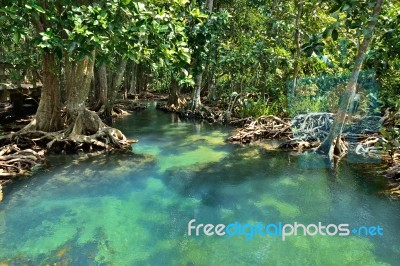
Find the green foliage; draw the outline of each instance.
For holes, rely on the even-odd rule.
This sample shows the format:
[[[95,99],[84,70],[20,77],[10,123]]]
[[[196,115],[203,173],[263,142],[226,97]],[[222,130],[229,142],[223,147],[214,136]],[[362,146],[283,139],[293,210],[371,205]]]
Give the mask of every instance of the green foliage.
[[[183,68],[191,62],[190,52],[187,42],[185,19],[179,15],[188,9],[187,1],[174,1],[157,6],[151,3],[145,3],[129,1],[104,1],[89,2],[85,4],[73,3],[68,1],[48,2],[31,0],[24,3],[8,1],[0,10],[0,14],[6,15],[2,19],[7,25],[13,25],[12,30],[8,35],[12,36],[18,50],[22,50],[18,43],[21,38],[26,35],[35,37],[29,41],[31,46],[56,54],[61,59],[66,52],[71,57],[79,59],[86,55],[90,55],[92,50],[96,50],[100,61],[109,61],[116,57],[124,57],[137,62],[144,61],[149,62],[154,69],[168,67],[175,69],[179,72],[179,76],[183,81],[190,80],[189,73]],[[33,25],[39,34],[34,34]],[[5,27],[1,27],[2,31],[6,31]]]
[[[336,111],[335,106],[338,99],[334,93],[324,94],[328,90],[336,90],[337,84],[328,79],[320,81],[326,85],[316,84],[325,91],[316,95],[308,92],[309,87],[299,86],[296,91],[302,98],[292,104],[288,91],[293,88],[287,84],[293,83],[295,65],[299,66],[296,79],[318,76],[334,76],[351,71],[358,48],[364,36],[370,33],[361,31],[368,22],[376,0],[355,1],[351,0],[320,1],[310,0],[300,4],[295,1],[254,1],[244,0],[215,2],[213,13],[206,10],[205,1],[173,0],[147,0],[141,2],[128,0],[70,1],[46,1],[38,0],[18,1],[4,0],[0,9],[0,45],[3,50],[0,60],[40,70],[40,51],[56,53],[61,60],[65,54],[78,59],[96,49],[96,57],[99,62],[112,62],[122,57],[149,66],[146,75],[151,76],[150,88],[167,91],[172,76],[183,88],[194,86],[193,77],[200,72],[204,72],[203,85],[205,89],[209,87],[211,77],[215,77],[217,94],[221,96],[235,92],[245,95],[251,93],[264,96],[248,102],[247,107],[240,111],[244,114],[289,113],[285,103],[290,102],[290,113],[323,110]],[[400,106],[398,94],[400,86],[400,2],[392,1],[384,4],[372,45],[365,61],[364,68],[374,70],[381,85],[379,100],[383,106],[398,110]],[[298,59],[295,38],[296,29],[300,32],[300,55]],[[295,19],[301,5],[302,13],[298,26]],[[34,21],[39,21],[45,26],[41,31]],[[24,73],[17,72],[15,78],[22,77]]]
[[[290,116],[293,117],[300,114],[310,113],[317,112],[325,112],[329,111],[328,109],[329,101],[327,96],[302,96],[300,97],[296,97],[296,98],[290,106],[289,111]]]
[[[266,101],[262,98],[261,97],[256,100],[251,99],[253,98],[245,99],[243,104],[240,109],[240,113],[241,117],[258,117],[264,115],[279,115],[280,111],[279,102],[274,102]]]
[[[382,128],[381,133],[384,139],[381,143],[382,147],[388,152],[390,156],[393,156],[397,151],[397,154],[400,150],[400,112],[396,112],[396,113],[389,117],[389,124],[384,128]]]
[[[382,137],[383,136],[386,140],[386,141],[382,143],[383,148],[387,151],[392,155],[394,154],[394,151],[398,150],[400,147],[400,129],[396,127],[392,127],[394,128],[386,128],[381,130]]]

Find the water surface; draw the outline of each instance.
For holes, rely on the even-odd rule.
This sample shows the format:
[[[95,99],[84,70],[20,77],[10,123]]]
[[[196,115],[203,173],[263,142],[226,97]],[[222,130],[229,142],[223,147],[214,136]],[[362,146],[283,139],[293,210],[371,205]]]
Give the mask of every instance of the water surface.
[[[336,171],[303,166],[309,162],[313,166],[312,160],[289,153],[268,150],[261,146],[243,146],[224,143],[231,129],[198,123],[182,122],[176,116],[152,110],[146,110],[120,120],[115,124],[129,137],[141,140],[133,146],[135,154],[130,156],[117,155],[51,156],[49,165],[36,171],[34,177],[15,183],[5,191],[5,199],[0,205],[0,264],[25,265],[49,264],[80,265],[261,265],[269,264],[298,265],[396,265],[400,256],[400,203],[391,201],[379,193],[386,182],[363,165],[353,165],[342,162]],[[368,226],[379,225],[384,228],[384,237],[349,236],[345,237],[301,236],[291,237],[284,241],[279,237],[267,237],[257,236],[247,242],[246,236],[228,237],[188,236],[187,225],[190,219],[196,219],[198,223],[278,223],[348,223],[354,226]]]

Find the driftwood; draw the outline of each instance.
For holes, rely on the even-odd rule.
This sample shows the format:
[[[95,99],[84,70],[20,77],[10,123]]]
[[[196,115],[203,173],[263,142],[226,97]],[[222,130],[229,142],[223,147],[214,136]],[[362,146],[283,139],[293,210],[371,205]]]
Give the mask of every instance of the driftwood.
[[[227,141],[230,142],[248,143],[252,141],[260,139],[264,139],[287,138],[291,136],[291,127],[290,122],[284,120],[272,115],[267,116],[262,116],[253,121],[246,125],[238,131],[235,135],[228,138]]]

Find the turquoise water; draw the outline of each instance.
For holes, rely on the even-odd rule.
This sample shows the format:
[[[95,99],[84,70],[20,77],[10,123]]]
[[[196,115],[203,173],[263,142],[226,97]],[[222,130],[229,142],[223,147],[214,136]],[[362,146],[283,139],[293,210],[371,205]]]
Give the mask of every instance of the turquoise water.
[[[135,154],[130,156],[116,155],[52,156],[47,166],[36,170],[34,177],[16,183],[5,191],[5,200],[0,203],[0,265],[42,265],[46,264],[71,265],[316,265],[398,265],[400,256],[400,202],[390,200],[379,192],[384,188],[385,181],[363,165],[353,165],[342,162],[336,171],[314,168],[311,158],[267,149],[268,145],[260,146],[243,146],[224,143],[231,129],[198,123],[182,122],[174,115],[149,109],[117,121],[116,125],[129,137],[141,140],[134,147]],[[280,237],[256,236],[247,242],[246,236],[187,236],[188,221],[196,218],[196,224],[203,223],[279,223],[349,223],[351,228],[361,226],[380,226],[384,228],[383,236],[298,236],[288,237],[284,242]],[[306,169],[307,161],[312,169]]]

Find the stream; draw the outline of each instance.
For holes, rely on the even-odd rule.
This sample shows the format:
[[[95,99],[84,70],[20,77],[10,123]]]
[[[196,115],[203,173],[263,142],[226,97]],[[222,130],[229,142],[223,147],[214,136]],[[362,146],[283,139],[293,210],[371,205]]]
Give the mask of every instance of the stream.
[[[133,147],[134,155],[51,155],[46,166],[35,170],[33,177],[19,181],[4,189],[5,198],[0,204],[0,265],[42,265],[46,264],[71,265],[318,265],[398,265],[400,256],[400,202],[391,200],[380,192],[387,182],[368,165],[347,163],[344,159],[335,171],[319,167],[312,156],[294,154],[270,149],[268,144],[243,146],[223,142],[231,132],[231,128],[194,122],[182,122],[174,115],[150,108],[118,120],[115,124],[127,137],[140,140]],[[200,236],[188,235],[188,222],[196,218],[194,225],[206,224],[280,224],[348,224],[350,229],[377,226],[383,229],[383,235],[370,235],[351,233],[347,236],[298,235],[288,237],[284,240],[279,236],[262,235],[206,236],[202,230]]]

